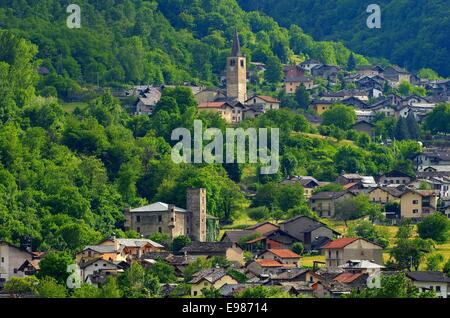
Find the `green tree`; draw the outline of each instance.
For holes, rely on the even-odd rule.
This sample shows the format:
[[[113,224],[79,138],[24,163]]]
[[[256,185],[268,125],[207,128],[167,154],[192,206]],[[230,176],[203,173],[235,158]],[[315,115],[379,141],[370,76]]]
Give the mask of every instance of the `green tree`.
[[[391,255],[396,261],[396,262],[400,268],[409,269],[411,270],[414,269],[417,271],[421,262],[426,254],[430,253],[433,249],[433,242],[429,240],[425,240],[420,238],[415,238],[413,239],[402,239],[398,240],[396,245],[391,249]]]
[[[433,110],[425,119],[425,126],[432,134],[442,133],[446,134],[450,133],[450,104],[438,104]]]
[[[35,294],[38,283],[39,285],[39,280],[33,276],[21,277],[17,277],[13,276],[6,282],[3,288],[6,293],[7,293],[12,297],[22,297],[31,295]]]
[[[156,277],[158,278],[159,282],[164,284],[167,283],[175,283],[176,281],[176,275],[174,267],[160,260],[159,260],[149,268],[148,272],[152,274]]]
[[[427,257],[426,262],[427,270],[430,271],[440,271],[442,268],[442,263],[444,262],[444,258],[442,254],[436,253],[434,254],[432,254]]]
[[[302,83],[297,89],[295,93],[295,100],[297,104],[298,107],[302,109],[307,110],[311,102],[310,97],[310,95],[304,84]]]
[[[407,120],[401,117],[397,122],[396,128],[395,131],[395,138],[398,140],[403,140],[410,139],[410,138],[408,127]]]
[[[38,296],[44,298],[65,298],[67,294],[67,291],[64,284],[60,284],[52,277],[48,277],[48,276],[41,279],[40,280],[38,285],[37,286],[36,291]]]
[[[354,108],[344,105],[338,104],[335,105],[329,110],[323,113],[323,125],[333,125],[341,129],[347,130],[351,128],[355,124],[356,120],[356,116]]]
[[[420,136],[420,128],[415,117],[413,113],[412,112],[407,116],[406,120],[408,129],[408,134],[412,140],[419,140]]]
[[[350,71],[354,71],[356,68],[356,62],[355,57],[353,53],[351,53],[348,60],[347,65],[347,70]]]
[[[182,235],[177,237],[173,240],[172,246],[172,250],[175,252],[179,252],[183,247],[189,246],[192,243],[190,238],[186,236]]]
[[[424,239],[432,239],[438,243],[444,243],[448,241],[450,226],[450,220],[444,215],[440,213],[435,213],[431,215],[424,218],[417,226],[418,230],[419,236]]]
[[[304,247],[302,243],[300,242],[294,242],[296,243],[292,244],[291,249],[293,252],[299,255],[302,255],[304,251]]]
[[[273,84],[275,84],[281,82],[283,75],[282,65],[278,57],[274,56],[270,56],[267,61],[266,64],[266,70],[264,74],[265,79],[268,83]]]
[[[41,278],[50,277],[55,279],[57,283],[61,284],[65,284],[66,280],[69,275],[68,271],[68,265],[75,263],[72,259],[67,253],[63,252],[50,252],[44,256],[40,262],[40,270],[37,277]]]

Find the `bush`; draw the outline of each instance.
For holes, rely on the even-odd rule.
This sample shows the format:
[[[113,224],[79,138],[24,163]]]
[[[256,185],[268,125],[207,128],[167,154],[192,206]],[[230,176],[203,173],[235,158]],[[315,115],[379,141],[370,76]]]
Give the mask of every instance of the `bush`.
[[[256,221],[265,220],[269,218],[270,217],[270,213],[267,207],[255,207],[257,208],[253,208],[248,211],[248,215],[251,219]]]
[[[173,240],[172,246],[172,250],[175,252],[179,252],[182,248],[191,244],[192,242],[190,238],[182,235],[177,237]]]
[[[291,249],[293,252],[299,255],[302,255],[304,251],[304,247],[302,243],[300,242],[296,242],[292,245]]]
[[[450,229],[450,220],[444,215],[440,213],[434,213],[426,218],[418,224],[418,232],[420,237],[424,239],[428,239],[429,238],[433,240],[438,243],[443,243],[447,242],[448,238],[448,233]]]

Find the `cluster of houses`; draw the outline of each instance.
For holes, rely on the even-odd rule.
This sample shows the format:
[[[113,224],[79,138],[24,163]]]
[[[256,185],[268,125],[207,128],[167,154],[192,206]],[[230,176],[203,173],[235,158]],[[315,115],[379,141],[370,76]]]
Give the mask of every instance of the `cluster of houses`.
[[[149,269],[157,262],[163,262],[173,267],[178,278],[177,283],[161,284],[162,297],[176,297],[177,286],[185,281],[183,274],[186,267],[200,257],[208,259],[219,257],[227,260],[229,265],[216,266],[196,272],[189,281],[191,297],[201,297],[206,289],[215,289],[223,297],[232,297],[248,288],[259,286],[267,286],[276,287],[296,296],[324,298],[336,298],[356,290],[380,287],[382,275],[396,274],[386,270],[383,264],[383,248],[379,245],[362,238],[353,237],[345,238],[322,223],[307,217],[298,217],[277,225],[267,222],[253,226],[241,231],[227,231],[220,242],[204,242],[196,241],[175,253],[166,250],[165,246],[148,239],[121,239],[113,236],[93,246],[87,246],[76,255],[76,263],[79,267],[80,281],[98,287],[105,283],[108,276],[120,276],[134,261]],[[16,247],[4,242],[0,242],[0,273],[1,285],[13,276],[20,277],[36,274],[39,270],[39,261],[42,256]],[[434,290],[438,297],[445,298],[450,296],[450,278],[441,272],[422,271],[418,272],[406,272],[406,275],[420,291]],[[319,249],[325,257],[325,263],[316,262],[313,267],[302,266],[302,257],[291,250],[293,242],[303,242],[308,251]],[[259,233],[258,239],[246,241],[243,237],[252,233]],[[233,273],[238,272],[240,277],[236,277]],[[250,259],[245,253],[251,253]]]
[[[317,114],[312,116],[308,113],[307,118],[314,125],[321,124],[321,115],[338,103],[354,107],[357,117],[354,129],[373,135],[374,121],[378,113],[382,113],[388,117],[405,118],[412,113],[417,121],[422,121],[425,116],[432,111],[439,102],[449,102],[450,80],[438,80],[434,81],[422,79],[395,65],[384,68],[378,65],[361,66],[350,72],[344,70],[338,66],[324,64],[317,60],[309,59],[297,65],[288,65],[284,67],[284,89],[286,96],[295,94],[300,85],[304,85],[306,89],[311,91],[313,99],[309,108]],[[198,111],[218,112],[227,123],[234,124],[248,118],[254,118],[270,110],[276,110],[280,108],[281,101],[271,96],[251,94],[247,91],[247,84],[255,72],[247,69],[246,57],[242,54],[237,31],[233,40],[231,56],[227,58],[226,75],[223,79],[224,88],[209,88],[191,85],[187,83],[183,86],[192,90],[198,105]],[[124,93],[122,97],[134,96],[136,100],[134,107],[134,113],[152,115],[164,88],[169,86],[137,86]],[[430,96],[424,97],[413,95],[404,97],[394,94],[385,95],[387,87],[398,87],[403,81],[426,89]],[[320,79],[326,79],[331,87],[335,87],[341,80],[355,88],[336,91],[331,89],[325,92],[318,90]],[[253,69],[265,72],[265,64],[256,62],[249,62]]]

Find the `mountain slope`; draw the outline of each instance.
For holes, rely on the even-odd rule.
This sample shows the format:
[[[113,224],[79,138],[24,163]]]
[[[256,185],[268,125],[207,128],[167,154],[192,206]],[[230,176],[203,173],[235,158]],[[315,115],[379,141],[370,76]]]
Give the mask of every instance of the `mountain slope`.
[[[178,84],[189,81],[216,84],[225,67],[225,57],[229,54],[230,42],[234,29],[238,29],[245,52],[249,58],[264,62],[274,53],[282,62],[287,62],[293,54],[307,54],[331,63],[346,64],[350,51],[338,43],[318,43],[298,29],[290,30],[282,28],[272,19],[266,16],[243,11],[235,0],[214,1],[210,0],[160,0],[156,1],[128,0],[93,1],[81,0],[77,2],[81,9],[81,29],[69,29],[66,25],[66,5],[57,0],[21,1],[6,0],[0,3],[0,28],[10,30],[36,44],[39,50],[39,57],[52,74],[42,86],[54,86],[62,96],[76,84],[67,80],[104,85],[137,84]]]
[[[450,42],[447,37],[450,32],[450,4],[448,0],[437,0],[433,1],[421,0],[380,0],[376,2],[381,7],[382,19],[382,29],[369,29],[366,25],[366,20],[369,15],[366,11],[367,6],[375,2],[366,0],[349,0],[341,1],[325,0],[321,1],[311,0],[262,0],[258,1],[246,0],[239,0],[240,5],[247,10],[260,10],[272,17],[285,27],[293,23],[298,24],[308,33],[321,40],[341,40],[352,49],[360,53],[368,56],[388,58],[392,62],[413,70],[417,70],[427,67],[435,70],[442,75],[450,76],[450,66],[448,62],[450,55]]]

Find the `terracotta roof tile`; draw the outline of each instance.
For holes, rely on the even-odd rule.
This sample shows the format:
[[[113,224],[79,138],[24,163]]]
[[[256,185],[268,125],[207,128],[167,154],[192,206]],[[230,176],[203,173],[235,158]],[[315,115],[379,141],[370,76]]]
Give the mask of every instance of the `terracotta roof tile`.
[[[260,266],[265,267],[283,267],[283,264],[275,260],[265,259],[257,259],[256,261]]]
[[[336,249],[343,248],[346,246],[359,239],[360,238],[341,238],[330,242],[321,248],[326,249]]]
[[[363,275],[365,274],[363,273],[355,273],[357,274],[349,273],[345,272],[345,273],[340,274],[333,279],[335,281],[337,281],[343,283],[350,283],[354,281]]]
[[[268,251],[281,258],[300,258],[301,256],[288,249],[268,249]]]

